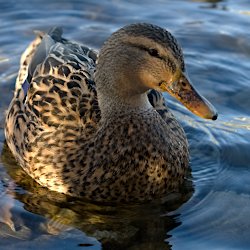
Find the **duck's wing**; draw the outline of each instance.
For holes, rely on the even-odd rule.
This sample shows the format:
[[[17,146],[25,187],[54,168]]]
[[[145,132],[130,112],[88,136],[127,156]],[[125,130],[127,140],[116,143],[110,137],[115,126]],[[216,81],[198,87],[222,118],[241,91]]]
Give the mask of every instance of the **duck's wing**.
[[[96,92],[93,77],[97,53],[83,45],[62,38],[62,32],[60,28],[55,28],[47,34],[40,35],[34,40],[23,54],[14,97],[7,112],[5,131],[7,143],[16,157],[22,162],[22,152],[25,151],[24,146],[30,141],[35,140],[37,133],[65,128],[70,128],[74,131],[84,130],[93,131],[98,125],[100,118],[100,111],[98,105]]]
[[[95,88],[95,84],[93,81],[93,75],[95,68],[95,61],[97,56],[96,52],[78,43],[69,41],[62,37],[62,30],[59,28],[54,28],[49,33],[44,35],[39,45],[36,49],[30,61],[26,75],[27,76],[22,85],[22,89],[24,92],[24,103],[28,110],[44,123],[50,126],[60,126],[64,123],[75,122],[82,125],[91,124],[94,126],[100,120],[100,115]]]

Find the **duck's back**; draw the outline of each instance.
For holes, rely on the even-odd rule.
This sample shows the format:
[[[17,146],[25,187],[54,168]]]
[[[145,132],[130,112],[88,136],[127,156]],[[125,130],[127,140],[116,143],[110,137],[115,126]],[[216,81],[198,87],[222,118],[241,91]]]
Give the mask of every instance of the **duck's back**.
[[[49,151],[52,143],[58,147],[62,144],[69,143],[77,138],[83,131],[87,136],[97,128],[100,116],[95,87],[93,80],[93,75],[95,67],[96,52],[80,44],[69,41],[61,37],[62,32],[60,28],[54,28],[47,34],[39,34],[26,50],[21,59],[20,69],[17,80],[15,94],[11,104],[7,112],[6,127],[6,140],[12,152],[24,168],[27,168],[27,162],[31,164],[30,160],[34,160],[35,155],[37,162],[39,158],[39,151],[45,150]],[[50,147],[46,149],[46,145]]]

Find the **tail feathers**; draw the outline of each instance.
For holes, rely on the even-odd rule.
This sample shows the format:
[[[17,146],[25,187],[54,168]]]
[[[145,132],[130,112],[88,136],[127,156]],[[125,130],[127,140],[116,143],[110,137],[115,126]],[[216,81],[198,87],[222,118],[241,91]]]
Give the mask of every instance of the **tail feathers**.
[[[36,49],[35,53],[33,55],[29,65],[28,70],[29,79],[31,79],[36,69],[37,65],[38,65],[43,62],[49,53],[50,52],[50,48],[55,44],[55,42],[49,35],[45,35],[42,40],[42,41]]]
[[[16,83],[15,94],[16,94],[22,89],[24,90],[24,94],[26,95],[29,87],[29,83],[35,70],[37,65],[43,61],[49,52],[51,46],[55,44],[55,42],[59,42],[63,40],[62,38],[62,34],[63,32],[61,27],[53,27],[53,28],[49,30],[48,35],[44,32],[36,30],[33,32],[36,34],[36,38],[31,42],[24,52],[21,57],[20,63],[20,67],[16,81]]]
[[[31,79],[36,69],[37,65],[38,65],[44,61],[49,53],[52,46],[57,42],[61,42],[62,40],[62,35],[63,31],[61,27],[55,27],[51,29],[50,29],[49,33],[44,35],[42,40],[38,47],[37,47],[35,52],[29,65],[28,75],[28,79]]]
[[[41,42],[44,35],[45,35],[44,33],[39,31],[35,31],[36,37],[29,45],[24,52],[21,57],[20,64],[20,66],[18,74],[16,81],[15,93],[22,88],[22,84],[24,83],[28,76],[28,68],[34,54],[37,48]]]
[[[38,30],[35,30],[33,31],[36,36],[36,38],[38,38],[42,39],[46,33],[42,31]]]
[[[48,34],[53,40],[57,42],[61,42],[62,41],[62,37],[63,31],[62,27],[54,27],[50,29],[48,33]]]

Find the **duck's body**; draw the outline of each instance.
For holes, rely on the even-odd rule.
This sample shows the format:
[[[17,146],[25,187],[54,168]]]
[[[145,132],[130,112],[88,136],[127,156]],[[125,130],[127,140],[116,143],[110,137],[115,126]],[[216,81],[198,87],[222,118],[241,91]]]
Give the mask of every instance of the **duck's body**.
[[[155,90],[147,91],[152,87],[126,87],[124,77],[118,70],[119,64],[126,63],[119,46],[113,44],[114,39],[108,42],[101,52],[95,76],[96,60],[97,54],[92,50],[82,45],[62,38],[60,29],[55,29],[47,35],[40,36],[28,47],[21,60],[21,66],[16,86],[14,97],[7,113],[5,134],[7,143],[15,157],[26,172],[40,184],[52,190],[79,197],[86,197],[93,200],[106,201],[143,201],[161,197],[178,190],[183,182],[188,165],[188,150],[187,141],[182,128],[164,104],[164,100],[161,93]],[[118,56],[111,53],[121,53],[121,59],[113,63],[111,58]],[[146,24],[138,24],[136,28],[147,28]],[[128,33],[125,27],[126,38],[123,34],[116,39],[127,38]],[[119,82],[119,88],[112,86]],[[135,43],[132,38],[128,43]],[[118,51],[113,52],[114,46]],[[147,25],[150,29],[155,27]],[[133,48],[138,45],[133,44]]]

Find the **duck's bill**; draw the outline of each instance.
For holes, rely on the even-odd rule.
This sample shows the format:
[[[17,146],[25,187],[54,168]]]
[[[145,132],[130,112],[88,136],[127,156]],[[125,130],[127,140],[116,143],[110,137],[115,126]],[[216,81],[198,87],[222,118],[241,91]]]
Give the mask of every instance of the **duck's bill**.
[[[182,74],[181,78],[177,81],[171,84],[166,84],[165,86],[161,86],[162,90],[163,89],[178,100],[192,112],[198,116],[203,118],[208,119],[216,120],[218,115],[216,109],[208,101],[195,90],[190,81],[186,75]]]

